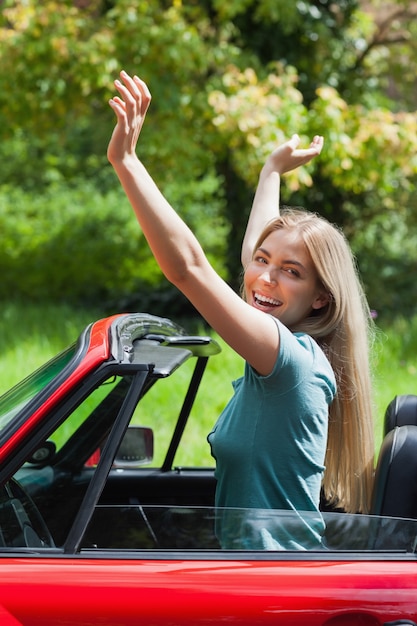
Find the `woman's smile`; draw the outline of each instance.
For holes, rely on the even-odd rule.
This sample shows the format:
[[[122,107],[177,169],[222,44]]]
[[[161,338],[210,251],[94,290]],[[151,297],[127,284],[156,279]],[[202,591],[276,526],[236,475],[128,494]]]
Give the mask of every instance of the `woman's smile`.
[[[267,312],[270,312],[278,307],[282,306],[282,301],[276,299],[270,296],[264,295],[258,292],[253,292],[252,296],[253,298],[253,306]]]

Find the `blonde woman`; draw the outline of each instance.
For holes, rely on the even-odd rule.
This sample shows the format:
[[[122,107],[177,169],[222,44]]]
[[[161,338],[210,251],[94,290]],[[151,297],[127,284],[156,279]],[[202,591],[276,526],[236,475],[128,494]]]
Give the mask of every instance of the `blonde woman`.
[[[358,275],[354,258],[342,232],[323,218],[305,211],[285,209],[280,216],[280,176],[290,169],[283,164],[283,151],[295,153],[300,138],[295,134],[289,142],[272,153],[262,169],[242,248],[242,265],[246,268],[259,244],[272,231],[282,229],[295,233],[303,240],[313,262],[320,281],[329,296],[326,306],[312,312],[302,321],[290,327],[292,331],[308,333],[322,348],[330,362],[337,380],[337,394],[329,409],[329,425],[323,489],[327,502],[350,513],[367,512],[370,504],[374,466],[374,443],[372,409],[372,395],[369,359],[369,350],[373,333],[371,314]],[[301,156],[297,164],[301,164],[303,151],[298,151]],[[291,161],[292,169],[296,165]]]
[[[211,266],[195,236],[162,195],[136,153],[137,142],[151,99],[146,83],[123,72],[114,85],[120,94],[109,101],[117,117],[117,123],[108,147],[108,156],[130,201],[149,245],[163,273],[191,302],[211,326],[245,361],[245,375],[234,383],[235,393],[210,434],[209,440],[216,463],[216,506],[221,510],[239,509],[251,511],[239,526],[227,514],[217,528],[222,547],[254,547],[294,549],[320,547],[324,526],[319,510],[319,502],[328,438],[329,407],[335,407],[335,433],[330,435],[325,485],[326,494],[348,510],[365,510],[368,497],[365,462],[361,438],[367,428],[360,421],[369,418],[358,409],[368,407],[358,380],[366,379],[365,346],[359,362],[352,329],[360,316],[356,311],[353,319],[346,323],[346,316],[362,304],[351,256],[345,241],[338,231],[324,222],[314,237],[306,238],[305,229],[292,224],[289,217],[262,230],[278,210],[279,178],[281,174],[309,161],[321,152],[323,140],[317,136],[307,150],[299,150],[296,137],[277,149],[263,169],[242,251],[244,266],[244,299],[235,293]],[[281,529],[272,528],[256,519],[255,510],[292,510],[300,522]],[[361,317],[360,338],[365,341],[365,323]],[[345,287],[348,271],[354,276]],[[341,390],[336,395],[336,378]],[[342,452],[345,446],[352,448],[348,453]],[[345,420],[352,422],[346,431]],[[358,410],[350,410],[357,402]]]

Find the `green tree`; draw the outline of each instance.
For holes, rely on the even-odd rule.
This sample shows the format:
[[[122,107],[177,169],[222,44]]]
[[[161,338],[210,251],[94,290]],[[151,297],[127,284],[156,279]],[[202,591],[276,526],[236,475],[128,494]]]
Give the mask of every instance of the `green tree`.
[[[322,0],[234,0],[226,3],[221,0],[92,0],[83,2],[72,0],[2,0],[0,22],[0,186],[12,185],[43,194],[52,186],[79,187],[87,177],[101,195],[117,187],[117,180],[106,162],[105,150],[114,121],[106,101],[114,93],[113,81],[121,67],[140,74],[150,86],[154,98],[139,150],[155,178],[195,230],[225,276],[236,286],[239,274],[239,248],[259,170],[267,154],[277,142],[297,131],[306,142],[314,133],[326,135],[326,147],[319,160],[284,179],[283,200],[319,211],[344,228],[357,254],[372,306],[394,311],[397,307],[390,291],[399,286],[403,308],[412,312],[416,305],[402,277],[415,268],[417,256],[415,196],[417,118],[415,110],[416,3],[397,0],[390,3]],[[26,223],[36,228],[37,212],[26,211]],[[142,270],[133,268],[130,289]]]

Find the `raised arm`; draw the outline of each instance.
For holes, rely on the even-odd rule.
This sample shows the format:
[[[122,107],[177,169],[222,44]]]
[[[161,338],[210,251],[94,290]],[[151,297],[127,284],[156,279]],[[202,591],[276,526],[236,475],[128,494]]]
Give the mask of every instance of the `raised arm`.
[[[171,282],[177,284],[192,264],[198,262],[203,262],[204,255],[194,235],[169,204],[137,156],[136,151],[137,143],[145,117],[151,101],[151,95],[145,83],[137,77],[131,78],[126,72],[121,72],[122,82],[116,79],[115,86],[121,96],[114,97],[109,103],[116,114],[117,123],[108,146],[107,155],[116,172],[136,215],[152,251],[162,271]]]
[[[151,100],[151,96],[144,82],[123,72],[120,80],[115,81],[115,86],[120,95],[111,99],[109,103],[116,115],[117,121],[107,151],[109,161],[113,166],[126,193],[154,256],[166,278],[176,286],[190,301],[206,320],[226,342],[261,374],[269,374],[272,370],[279,348],[279,334],[272,318],[244,301],[215,271],[208,261],[196,237],[163,196],[136,154],[136,144]]]
[[[279,215],[280,189],[280,181],[281,175],[307,163],[321,152],[323,145],[323,137],[315,136],[307,149],[299,149],[300,138],[294,134],[291,139],[278,147],[271,153],[261,171],[242,246],[241,259],[244,269],[252,258],[253,250],[257,240],[265,225]]]

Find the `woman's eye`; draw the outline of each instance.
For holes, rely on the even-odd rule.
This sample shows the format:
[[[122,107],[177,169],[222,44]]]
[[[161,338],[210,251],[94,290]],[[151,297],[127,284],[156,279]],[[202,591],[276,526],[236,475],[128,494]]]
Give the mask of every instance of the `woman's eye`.
[[[264,257],[260,256],[257,256],[253,259],[257,262],[260,263],[265,263],[263,264],[267,263],[266,259]]]
[[[289,267],[285,268],[283,268],[283,270],[293,276],[298,277],[299,277],[299,273],[296,269]]]

